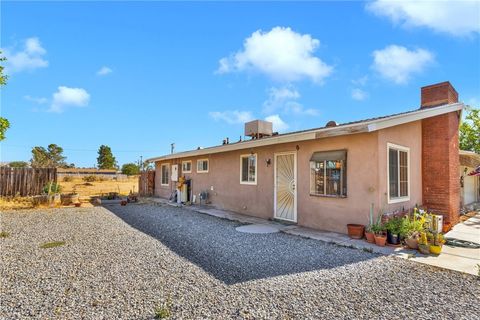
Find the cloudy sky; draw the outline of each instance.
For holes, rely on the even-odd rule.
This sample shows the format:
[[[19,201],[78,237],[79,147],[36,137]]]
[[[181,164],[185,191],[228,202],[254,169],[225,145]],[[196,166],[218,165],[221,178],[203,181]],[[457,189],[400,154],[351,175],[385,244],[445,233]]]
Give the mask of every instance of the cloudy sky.
[[[419,90],[421,86],[448,80],[456,87],[462,101],[478,107],[480,100],[480,1],[399,2],[374,1],[370,2],[241,3],[157,2],[125,3],[1,2],[1,48],[8,61],[5,66],[10,81],[1,94],[1,113],[13,124],[1,146],[1,161],[29,160],[32,146],[55,143],[63,147],[69,161],[81,166],[94,166],[99,145],[106,144],[111,147],[120,164],[167,153],[173,141],[177,151],[219,144],[226,137],[235,142],[243,133],[243,123],[252,119],[266,119],[273,122],[275,131],[284,132],[323,126],[330,119],[340,123],[415,109],[419,107]]]

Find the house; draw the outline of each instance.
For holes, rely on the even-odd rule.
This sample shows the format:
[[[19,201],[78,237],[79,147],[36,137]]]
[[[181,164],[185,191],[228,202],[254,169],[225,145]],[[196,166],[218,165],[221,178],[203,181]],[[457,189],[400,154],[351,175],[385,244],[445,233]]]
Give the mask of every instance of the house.
[[[480,167],[480,154],[473,152],[460,150],[460,162],[459,171],[461,191],[460,196],[461,208],[473,209],[475,205],[479,206],[480,198],[480,174],[476,174],[475,170]]]
[[[60,180],[67,176],[74,178],[82,178],[88,176],[96,176],[96,177],[108,180],[121,178],[122,180],[126,176],[121,174],[115,169],[107,169],[85,168],[57,168],[57,175]]]
[[[192,192],[197,202],[206,195],[210,204],[215,207],[267,219],[277,219],[308,227],[345,233],[347,223],[368,224],[370,205],[374,205],[375,213],[409,209],[420,204],[436,213],[444,215],[445,220],[456,223],[459,217],[460,195],[458,132],[459,121],[464,104],[458,101],[458,94],[448,81],[421,88],[421,103],[418,109],[398,114],[341,124],[331,121],[324,127],[283,134],[272,134],[271,124],[260,121],[246,124],[246,134],[252,139],[231,143],[225,140],[223,145],[160,156],[147,160],[155,163],[155,196],[169,198],[176,188],[179,176],[189,180]]]

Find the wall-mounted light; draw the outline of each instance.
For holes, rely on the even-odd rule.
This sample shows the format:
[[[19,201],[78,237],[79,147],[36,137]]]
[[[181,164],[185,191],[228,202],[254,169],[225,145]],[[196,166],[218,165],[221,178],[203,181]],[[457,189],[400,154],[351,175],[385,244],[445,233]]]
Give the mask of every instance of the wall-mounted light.
[[[298,151],[300,149],[299,145],[296,145],[296,150]]]
[[[269,158],[270,159],[265,159],[265,160],[267,167],[271,164],[271,159]]]

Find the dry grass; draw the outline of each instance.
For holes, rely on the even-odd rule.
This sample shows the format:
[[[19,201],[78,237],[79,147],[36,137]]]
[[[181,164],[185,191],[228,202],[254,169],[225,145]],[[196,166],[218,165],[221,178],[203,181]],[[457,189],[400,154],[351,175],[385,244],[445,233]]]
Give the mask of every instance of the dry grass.
[[[110,193],[114,192],[118,193],[122,195],[128,195],[130,191],[134,192],[138,192],[138,177],[134,176],[127,179],[118,181],[114,180],[97,181],[91,182],[86,182],[81,179],[76,178],[71,181],[60,181],[59,183],[62,188],[62,193],[78,193],[82,197],[92,196],[96,196]]]
[[[0,197],[0,211],[3,210],[30,209],[35,207],[34,201],[32,197]]]

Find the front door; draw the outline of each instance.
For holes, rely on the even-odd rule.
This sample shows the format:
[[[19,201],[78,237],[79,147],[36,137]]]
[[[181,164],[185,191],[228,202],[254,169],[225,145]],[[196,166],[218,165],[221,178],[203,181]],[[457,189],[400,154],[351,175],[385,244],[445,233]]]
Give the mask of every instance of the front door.
[[[274,218],[293,222],[297,222],[297,204],[296,181],[297,177],[296,168],[296,152],[289,152],[287,153],[281,153],[275,154],[275,166],[274,173],[275,171],[274,187]]]

